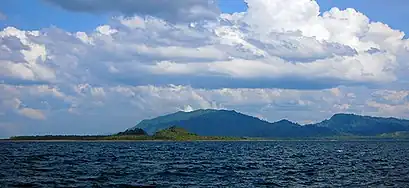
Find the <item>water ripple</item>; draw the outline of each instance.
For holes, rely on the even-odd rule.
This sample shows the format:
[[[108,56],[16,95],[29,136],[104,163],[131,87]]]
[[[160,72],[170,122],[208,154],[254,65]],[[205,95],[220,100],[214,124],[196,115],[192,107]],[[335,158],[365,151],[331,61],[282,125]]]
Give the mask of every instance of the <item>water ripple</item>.
[[[292,142],[65,142],[38,142],[34,143],[20,142],[0,142],[0,187],[382,187],[409,187],[409,142],[306,142]]]

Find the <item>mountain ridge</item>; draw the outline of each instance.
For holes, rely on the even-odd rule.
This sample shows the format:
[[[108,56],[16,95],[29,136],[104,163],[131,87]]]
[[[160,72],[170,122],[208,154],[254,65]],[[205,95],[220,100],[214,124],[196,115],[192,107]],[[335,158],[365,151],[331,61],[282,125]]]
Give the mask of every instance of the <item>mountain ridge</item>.
[[[286,119],[282,119],[275,122],[271,122],[233,110],[198,109],[194,111],[186,112],[180,111],[173,113],[160,116],[150,119],[143,120],[129,130],[138,128],[142,129],[151,134],[160,130],[168,128],[172,126],[177,126],[185,129],[190,132],[205,136],[237,136],[260,137],[275,137],[279,138],[288,137],[307,137],[344,135],[367,136],[374,136],[382,134],[387,134],[396,132],[409,131],[409,120],[395,118],[393,117],[380,117],[366,116],[349,113],[342,113],[334,114],[329,118],[317,123],[303,125]]]

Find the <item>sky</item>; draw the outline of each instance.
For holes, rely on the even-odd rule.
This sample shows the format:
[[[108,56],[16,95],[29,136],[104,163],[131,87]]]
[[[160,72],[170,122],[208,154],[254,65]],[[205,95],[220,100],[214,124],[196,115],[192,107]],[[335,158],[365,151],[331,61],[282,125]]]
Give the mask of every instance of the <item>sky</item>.
[[[163,0],[141,1],[115,0],[2,0],[0,4],[0,139],[15,135],[69,134],[106,134],[118,132],[137,124],[140,120],[178,111],[189,111],[199,109],[231,109],[270,121],[286,119],[303,124],[320,121],[338,113],[350,113],[375,116],[409,118],[409,87],[407,75],[409,71],[409,41],[405,33],[409,33],[408,17],[409,0],[390,0],[387,5],[384,0],[285,0]]]

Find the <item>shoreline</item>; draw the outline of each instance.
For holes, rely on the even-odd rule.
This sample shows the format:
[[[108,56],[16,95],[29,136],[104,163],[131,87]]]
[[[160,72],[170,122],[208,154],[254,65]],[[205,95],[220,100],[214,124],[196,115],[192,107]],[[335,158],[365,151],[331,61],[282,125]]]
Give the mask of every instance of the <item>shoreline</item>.
[[[232,142],[241,141],[286,141],[284,140],[20,140],[4,139],[0,139],[0,142],[229,142],[234,141]]]
[[[304,141],[311,142],[340,142],[344,141],[349,142],[372,141],[404,141],[409,142],[409,139],[334,139],[330,140],[324,139],[292,139],[294,140],[288,139],[259,139],[261,140],[253,139],[249,139],[227,140],[20,140],[4,139],[0,139],[0,142],[300,142]]]

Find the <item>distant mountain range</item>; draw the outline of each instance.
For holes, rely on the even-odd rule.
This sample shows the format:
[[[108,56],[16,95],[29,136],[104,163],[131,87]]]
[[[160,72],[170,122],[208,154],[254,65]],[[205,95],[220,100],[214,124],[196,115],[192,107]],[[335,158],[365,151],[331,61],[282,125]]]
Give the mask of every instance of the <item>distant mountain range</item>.
[[[127,130],[124,133],[142,129],[150,135],[160,130],[166,129],[173,126],[177,126],[185,129],[190,132],[204,136],[223,136],[246,137],[283,138],[310,137],[341,136],[378,136],[387,134],[409,132],[409,120],[393,118],[385,118],[355,115],[353,114],[334,114],[331,118],[315,124],[302,125],[286,120],[282,120],[271,123],[252,116],[246,115],[235,111],[227,110],[217,110],[207,109],[205,110],[198,110],[190,112],[178,112],[147,120],[142,121],[134,127]]]

